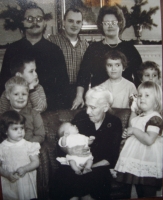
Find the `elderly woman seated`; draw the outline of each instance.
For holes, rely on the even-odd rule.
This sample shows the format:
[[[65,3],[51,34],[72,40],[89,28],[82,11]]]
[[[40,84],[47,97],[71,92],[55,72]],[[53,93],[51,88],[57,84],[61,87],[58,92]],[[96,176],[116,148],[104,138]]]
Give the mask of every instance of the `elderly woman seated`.
[[[89,137],[94,135],[95,139],[90,146],[93,157],[93,163],[91,169],[88,173],[84,173],[76,174],[70,165],[64,165],[60,164],[59,168],[56,173],[55,176],[50,193],[51,195],[51,199],[65,199],[77,199],[81,198],[82,200],[89,199],[95,199],[110,200],[110,186],[112,179],[112,170],[114,167],[118,158],[121,138],[122,132],[122,125],[120,119],[112,115],[108,111],[111,107],[113,100],[111,93],[104,87],[100,86],[97,86],[88,90],[85,97],[86,103],[86,111],[84,110],[77,114],[72,122],[72,124],[76,125],[79,130],[79,133]],[[76,150],[72,149],[67,149],[67,152],[72,155],[77,155],[84,156],[88,153],[89,149],[87,146],[83,151],[82,149],[77,147]],[[58,146],[58,156],[65,157],[66,155],[65,150]],[[83,172],[85,166],[80,166]]]

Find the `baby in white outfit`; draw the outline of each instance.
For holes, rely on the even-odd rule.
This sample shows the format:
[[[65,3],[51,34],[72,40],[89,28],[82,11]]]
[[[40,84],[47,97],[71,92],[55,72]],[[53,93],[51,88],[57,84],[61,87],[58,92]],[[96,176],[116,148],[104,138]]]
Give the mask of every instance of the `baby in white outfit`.
[[[73,170],[74,170],[76,174],[83,174],[92,171],[91,169],[93,162],[93,157],[89,149],[86,154],[82,155],[77,154],[77,149],[90,148],[89,147],[88,145],[92,144],[95,138],[94,136],[87,137],[87,136],[80,134],[77,127],[68,122],[66,122],[61,125],[58,132],[60,137],[59,142],[58,142],[60,147],[67,153],[66,158],[61,157],[57,157],[57,159],[61,164],[65,164],[70,165]],[[76,150],[76,156],[74,153],[75,151],[73,151],[73,156],[70,152],[71,152],[70,149],[72,149],[75,148]]]

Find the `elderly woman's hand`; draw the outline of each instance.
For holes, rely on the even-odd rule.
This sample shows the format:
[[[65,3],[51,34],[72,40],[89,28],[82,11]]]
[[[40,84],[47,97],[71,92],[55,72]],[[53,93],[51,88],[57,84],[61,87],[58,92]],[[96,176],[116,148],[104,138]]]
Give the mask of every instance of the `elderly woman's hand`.
[[[81,105],[81,109],[84,105],[84,101],[82,97],[78,96],[76,96],[75,101],[74,99],[73,104],[71,110],[75,110],[76,109]]]
[[[88,142],[89,146],[90,145],[94,142],[95,138],[94,136],[90,136]]]
[[[111,174],[113,178],[117,178],[117,173],[114,169],[110,169]]]
[[[92,165],[92,168],[103,166],[106,166],[111,164],[106,160],[102,160]]]

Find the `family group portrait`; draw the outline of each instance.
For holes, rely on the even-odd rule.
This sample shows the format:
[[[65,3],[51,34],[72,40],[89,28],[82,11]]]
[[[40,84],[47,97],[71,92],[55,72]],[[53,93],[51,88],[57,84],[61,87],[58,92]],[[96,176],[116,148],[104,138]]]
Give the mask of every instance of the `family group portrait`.
[[[163,0],[0,0],[0,200],[127,200],[131,199],[158,200],[163,198],[163,130],[162,89],[162,40]]]

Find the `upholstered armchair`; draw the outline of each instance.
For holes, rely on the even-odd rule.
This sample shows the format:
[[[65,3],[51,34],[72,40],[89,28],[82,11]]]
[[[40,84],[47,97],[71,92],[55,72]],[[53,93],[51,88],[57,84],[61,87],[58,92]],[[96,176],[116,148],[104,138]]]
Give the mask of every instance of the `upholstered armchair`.
[[[40,166],[38,169],[37,183],[38,191],[38,199],[41,200],[49,200],[49,189],[51,177],[55,177],[55,174],[57,170],[58,166],[56,159],[57,155],[57,151],[56,147],[57,143],[57,139],[56,137],[58,128],[61,123],[67,121],[71,121],[77,113],[81,111],[80,109],[75,111],[69,110],[63,110],[52,112],[44,112],[42,115],[45,127],[46,133],[46,138],[41,150],[40,159]],[[112,187],[112,191],[111,193],[112,199],[120,199],[127,198],[127,191],[125,191],[124,185],[116,182],[113,179]],[[112,108],[112,113],[121,119],[123,129],[127,127],[128,125],[128,121],[130,114],[130,109],[124,109]]]

